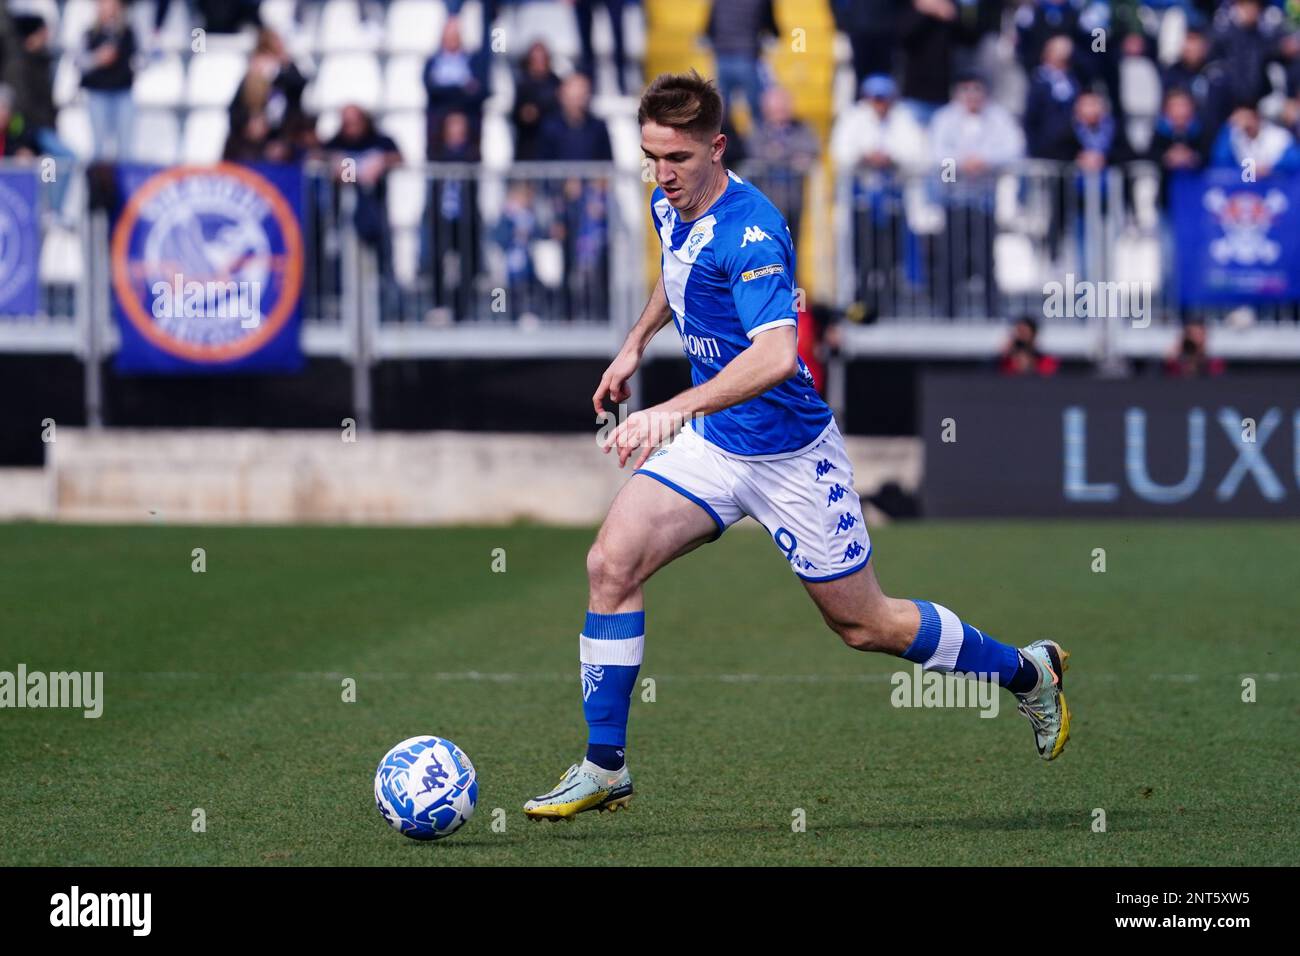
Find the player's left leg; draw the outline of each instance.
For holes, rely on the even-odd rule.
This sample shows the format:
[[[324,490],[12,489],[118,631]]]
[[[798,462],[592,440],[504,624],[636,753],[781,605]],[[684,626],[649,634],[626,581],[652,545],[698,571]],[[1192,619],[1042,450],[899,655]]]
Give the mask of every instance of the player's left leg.
[[[992,676],[1019,699],[1019,709],[1031,721],[1039,756],[1050,761],[1060,754],[1070,735],[1070,716],[1063,691],[1063,675],[1069,655],[1056,642],[1041,640],[1021,650],[998,641],[960,618],[946,607],[923,600],[896,599],[885,595],[879,585],[870,559],[864,567],[850,574],[827,581],[803,581],[828,626],[852,649],[887,653],[919,664],[927,670]]]
[[[806,452],[789,458],[745,462],[738,478],[738,499],[745,510],[765,526],[822,613],[825,622],[852,648],[898,655],[929,670],[987,675],[1015,694],[1032,725],[1040,755],[1050,760],[1059,754],[1069,736],[1069,714],[1060,688],[1066,655],[1054,641],[1038,641],[1021,650],[998,641],[965,622],[943,606],[923,600],[902,600],[886,596],[878,584],[872,562],[872,546],[854,486],[852,465],[837,426],[832,422],[823,438]]]

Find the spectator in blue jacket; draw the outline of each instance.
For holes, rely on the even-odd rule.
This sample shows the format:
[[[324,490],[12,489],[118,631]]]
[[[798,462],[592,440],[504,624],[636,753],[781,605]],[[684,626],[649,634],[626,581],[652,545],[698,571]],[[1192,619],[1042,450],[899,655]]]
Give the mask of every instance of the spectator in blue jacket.
[[[1256,104],[1246,103],[1236,108],[1219,134],[1211,151],[1210,165],[1219,168],[1236,168],[1244,172],[1252,170],[1256,179],[1262,179],[1275,172],[1292,173],[1300,170],[1300,151],[1297,147],[1295,137],[1286,129],[1261,117]]]

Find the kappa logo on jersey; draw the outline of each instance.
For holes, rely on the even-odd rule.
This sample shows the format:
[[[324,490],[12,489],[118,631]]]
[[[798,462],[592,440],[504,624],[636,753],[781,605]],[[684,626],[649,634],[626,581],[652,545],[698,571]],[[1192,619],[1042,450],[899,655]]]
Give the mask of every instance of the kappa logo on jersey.
[[[760,242],[772,238],[761,227],[755,226],[747,226],[744,231],[741,247],[743,248],[751,242]]]
[[[837,482],[829,491],[828,498],[827,507],[843,498],[847,493],[847,489]]]
[[[770,275],[783,273],[784,270],[782,264],[771,264],[758,269],[746,271],[741,274],[741,278],[743,282],[747,282]]]

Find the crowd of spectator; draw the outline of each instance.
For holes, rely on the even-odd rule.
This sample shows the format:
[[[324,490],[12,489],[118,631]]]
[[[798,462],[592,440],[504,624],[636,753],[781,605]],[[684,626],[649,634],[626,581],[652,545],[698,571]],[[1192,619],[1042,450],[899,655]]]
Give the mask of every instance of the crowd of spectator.
[[[835,110],[828,154],[839,172],[910,173],[951,164],[955,180],[945,217],[930,229],[972,237],[970,257],[952,266],[992,294],[991,222],[987,201],[960,187],[1022,159],[1052,160],[1095,171],[1142,158],[1168,171],[1252,163],[1256,176],[1300,168],[1300,26],[1294,6],[1272,0],[829,0],[837,27],[848,38],[855,98]],[[377,249],[384,274],[391,275],[384,183],[403,155],[375,117],[356,104],[341,111],[338,132],[322,140],[303,97],[312,77],[260,17],[258,0],[176,0],[188,3],[193,22],[214,33],[257,30],[246,73],[231,103],[224,159],[246,162],[324,158],[341,178],[344,157],[358,162],[358,233]],[[508,280],[533,296],[541,270],[531,259],[538,244],[552,242],[565,254],[563,275],[595,275],[608,268],[607,187],[577,179],[558,185],[510,184],[499,223],[479,223],[474,183],[434,183],[427,194],[419,263],[432,271],[435,299],[460,315],[454,291],[485,266],[479,242],[501,243]],[[802,227],[805,176],[820,161],[821,140],[763,64],[766,47],[782,36],[772,0],[714,0],[704,30],[726,106],[727,164],[749,173],[780,207],[797,239]],[[509,54],[513,95],[508,111],[514,161],[609,161],[613,155],[608,125],[591,109],[598,71],[591,38],[594,8],[607,10],[613,30],[613,70],[598,77],[602,94],[632,93],[622,25],[625,0],[571,0],[581,50],[571,63],[557,57],[542,39]],[[156,2],[152,28],[137,37],[123,0],[95,0],[95,18],[74,52],[95,162],[136,159],[132,91],[135,71],[155,52],[172,0]],[[426,96],[425,158],[433,162],[478,163],[482,156],[485,105],[494,93],[491,44],[465,45],[463,0],[447,0],[441,34],[420,75]],[[41,14],[15,4],[0,16],[0,155],[74,156],[58,132],[51,31]],[[478,35],[486,38],[503,3],[487,0],[477,5]],[[904,213],[892,206],[872,213],[892,229]],[[379,22],[383,3],[365,0],[362,15]],[[1056,208],[1051,240],[1057,241],[1067,209]],[[1156,104],[1147,116],[1125,108],[1137,102]]]
[[[840,5],[856,11],[875,5],[891,9],[893,15],[867,27],[846,16],[858,76],[859,101],[839,119],[831,146],[839,168],[907,169],[933,166],[951,159],[973,171],[999,167],[1020,159],[1055,160],[1091,171],[1142,158],[1169,170],[1239,165],[1253,157],[1257,175],[1300,167],[1300,23],[1284,4],[1257,0],[1226,0],[1222,4],[1159,0],[1133,5],[1034,0],[1014,8],[1015,60],[1025,77],[1023,101],[1000,104],[988,94],[1005,86],[982,41],[999,35],[998,0],[912,0],[895,4],[872,0]],[[1174,13],[1187,25],[1180,47],[1167,64],[1156,56],[1162,23]],[[1133,117],[1123,107],[1134,99],[1161,104],[1155,117]],[[970,102],[974,85],[982,86],[981,107]]]

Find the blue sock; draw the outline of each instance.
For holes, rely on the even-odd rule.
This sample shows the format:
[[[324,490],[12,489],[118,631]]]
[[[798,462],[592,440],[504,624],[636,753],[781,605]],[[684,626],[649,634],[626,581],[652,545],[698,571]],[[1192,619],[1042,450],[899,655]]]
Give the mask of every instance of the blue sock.
[[[642,659],[644,644],[644,611],[604,614],[588,611],[580,640],[581,677],[584,715],[589,729],[588,759],[605,769],[616,770],[622,766],[631,696]]]
[[[1038,678],[1037,668],[1024,658],[1015,647],[1001,643],[961,620],[948,608],[926,601],[913,599],[921,614],[921,623],[913,642],[902,655],[905,659],[922,665],[924,669],[946,672],[997,674],[1000,685],[1015,693],[1031,690]]]
[[[622,769],[625,762],[625,753],[623,748],[611,745],[595,744],[588,743],[586,759],[592,763],[606,770],[615,771]]]

